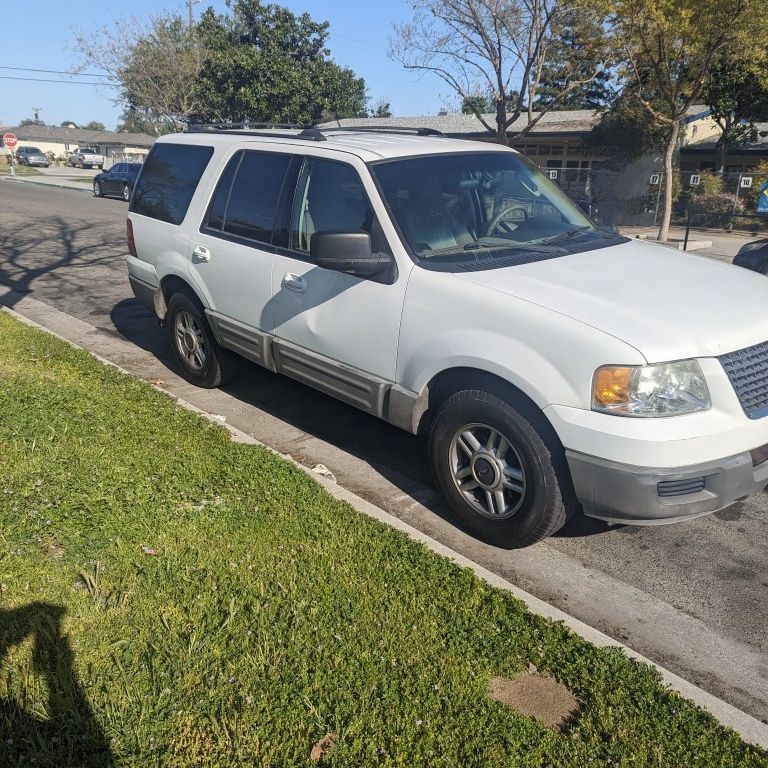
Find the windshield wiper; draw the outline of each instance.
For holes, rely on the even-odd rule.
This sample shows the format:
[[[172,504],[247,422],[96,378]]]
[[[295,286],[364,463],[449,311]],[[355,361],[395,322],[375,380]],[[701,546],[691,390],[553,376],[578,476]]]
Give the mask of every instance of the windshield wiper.
[[[466,244],[463,248],[464,251],[470,251],[484,249],[498,249],[524,251],[531,251],[543,253],[560,253],[564,252],[562,248],[554,247],[548,247],[546,243],[533,243],[511,242],[503,244],[497,243],[488,244],[478,241]]]
[[[585,225],[573,228],[567,231],[541,241],[544,244],[550,244],[563,241],[581,233],[589,232],[591,236],[602,239],[622,239],[621,235],[615,232],[609,230],[601,229]]]

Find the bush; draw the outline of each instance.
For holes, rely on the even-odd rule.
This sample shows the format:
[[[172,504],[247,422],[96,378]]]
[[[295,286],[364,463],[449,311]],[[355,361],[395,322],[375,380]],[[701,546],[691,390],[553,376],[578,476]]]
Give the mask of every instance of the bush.
[[[700,181],[699,186],[691,187],[690,191],[691,195],[698,198],[705,197],[717,197],[723,190],[723,179],[721,175],[708,171],[700,171]]]

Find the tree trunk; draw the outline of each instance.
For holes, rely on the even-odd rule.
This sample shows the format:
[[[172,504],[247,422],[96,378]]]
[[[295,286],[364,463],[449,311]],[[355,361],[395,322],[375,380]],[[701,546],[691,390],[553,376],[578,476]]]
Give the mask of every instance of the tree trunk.
[[[497,125],[496,140],[498,144],[507,145],[507,137],[506,122],[507,116],[506,105],[503,100],[496,100],[496,127]]]
[[[668,240],[672,209],[673,179],[673,163],[674,155],[677,145],[680,126],[679,120],[675,119],[672,124],[671,131],[665,155],[664,174],[664,199],[662,221],[659,231],[658,240],[664,242]]]

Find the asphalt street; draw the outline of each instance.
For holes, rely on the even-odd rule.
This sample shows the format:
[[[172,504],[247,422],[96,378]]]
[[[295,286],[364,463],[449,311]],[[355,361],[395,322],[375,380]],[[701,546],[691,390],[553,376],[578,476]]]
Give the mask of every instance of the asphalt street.
[[[15,292],[4,300],[24,313],[19,296],[30,296],[97,328],[87,345],[110,359],[110,340],[127,339],[137,353],[114,361],[168,388],[203,409],[217,413],[247,433],[310,466],[324,463],[344,486],[524,588],[623,642],[700,686],[768,723],[768,497],[764,494],[699,520],[662,527],[609,527],[578,515],[558,536],[526,550],[509,551],[475,540],[454,525],[433,487],[428,471],[425,442],[301,385],[244,363],[239,378],[222,392],[197,391],[173,374],[165,335],[151,314],[133,299],[124,267],[126,205],[119,200],[95,199],[82,192],[0,180],[0,284]]]

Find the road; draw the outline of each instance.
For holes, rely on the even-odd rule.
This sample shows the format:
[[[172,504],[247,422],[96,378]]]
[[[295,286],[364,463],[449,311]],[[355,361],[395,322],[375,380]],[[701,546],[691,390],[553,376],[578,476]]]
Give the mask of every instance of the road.
[[[321,463],[329,467],[343,485],[474,560],[753,715],[768,722],[768,498],[765,494],[708,517],[672,526],[642,528],[609,526],[578,516],[556,537],[526,550],[509,551],[477,541],[454,525],[429,479],[424,438],[413,437],[301,385],[245,363],[238,379],[223,391],[208,392],[194,389],[171,371],[166,341],[153,316],[133,299],[123,262],[126,207],[121,201],[93,198],[81,192],[0,180],[0,284],[17,292],[4,300],[25,313],[21,296],[29,296],[96,327],[86,338],[85,345],[150,380],[157,381],[199,407],[220,415],[254,437],[310,466]],[[110,348],[121,339],[122,353]]]

